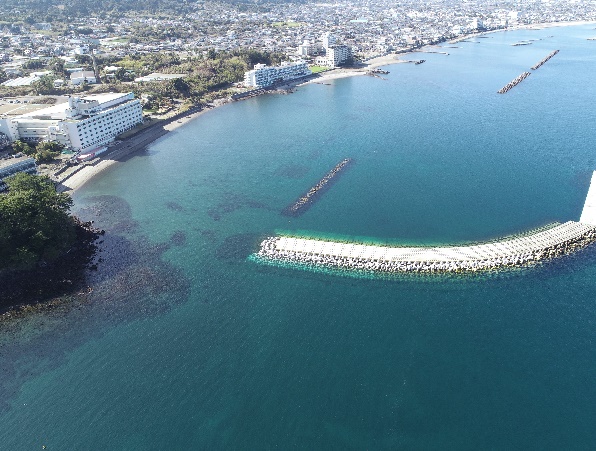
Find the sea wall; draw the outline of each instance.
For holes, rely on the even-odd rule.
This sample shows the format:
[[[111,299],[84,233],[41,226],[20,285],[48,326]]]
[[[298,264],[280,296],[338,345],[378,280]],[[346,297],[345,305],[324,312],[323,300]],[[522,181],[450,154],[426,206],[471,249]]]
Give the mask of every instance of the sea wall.
[[[596,241],[596,226],[570,221],[551,228],[522,236],[505,238],[494,242],[464,246],[418,247],[398,247],[356,243],[351,243],[281,236],[269,237],[263,241],[255,257],[262,261],[294,263],[330,268],[391,273],[417,272],[432,273],[475,272],[525,266],[573,252]]]

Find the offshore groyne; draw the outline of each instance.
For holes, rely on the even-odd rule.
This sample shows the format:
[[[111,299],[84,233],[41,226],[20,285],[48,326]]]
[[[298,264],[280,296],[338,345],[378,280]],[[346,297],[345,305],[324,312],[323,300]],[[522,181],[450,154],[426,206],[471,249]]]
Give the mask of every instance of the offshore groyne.
[[[353,159],[349,158],[346,158],[333,167],[330,171],[304,194],[300,196],[297,200],[283,210],[282,209],[282,214],[288,216],[299,216],[305,212],[313,203],[317,201],[326,190],[328,190],[337,179],[340,174],[353,164]]]
[[[505,94],[524,80],[532,73],[529,72],[524,72],[521,74],[502,88],[498,91],[496,92],[500,94]]]
[[[261,242],[260,250],[252,256],[257,261],[274,264],[304,265],[308,266],[333,269],[388,273],[464,273],[526,266],[562,255],[571,253],[596,241],[596,226],[570,221],[551,228],[522,236],[506,238],[502,240],[488,243],[465,246],[417,247],[399,247],[280,236],[270,237]]]
[[[559,53],[559,50],[555,50],[548,55],[545,58],[535,65],[531,67],[532,70],[536,70],[546,63],[548,61],[557,54]]]

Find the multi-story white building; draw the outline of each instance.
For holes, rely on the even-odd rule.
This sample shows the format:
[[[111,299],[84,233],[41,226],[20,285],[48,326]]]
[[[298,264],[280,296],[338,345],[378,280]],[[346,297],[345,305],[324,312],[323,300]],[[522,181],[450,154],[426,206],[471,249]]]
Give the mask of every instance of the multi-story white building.
[[[92,95],[81,97],[71,97],[68,102],[10,118],[0,118],[0,132],[6,134],[11,140],[38,141],[45,140],[58,142],[76,151],[84,152],[113,141],[116,136],[142,122],[142,108],[139,101],[134,98],[134,93],[111,93]]]
[[[262,64],[255,65],[254,69],[245,73],[244,84],[247,86],[262,88],[260,87],[266,87],[278,82],[291,80],[309,75],[312,73],[305,62],[298,62],[294,63],[284,62],[279,66],[273,67]]]
[[[327,32],[323,34],[322,39],[324,49],[326,49],[336,44],[336,38],[329,32]]]
[[[303,43],[299,45],[297,51],[297,55],[302,56],[310,56],[318,54],[322,50],[322,46],[317,43],[312,43],[308,40],[304,40]]]
[[[326,48],[326,56],[319,59],[318,60],[319,63],[328,67],[337,67],[342,65],[352,60],[352,51],[350,46],[344,45],[333,45]]]
[[[77,71],[70,74],[70,82],[74,85],[78,85],[83,83],[94,84],[97,82],[95,74],[93,71]]]

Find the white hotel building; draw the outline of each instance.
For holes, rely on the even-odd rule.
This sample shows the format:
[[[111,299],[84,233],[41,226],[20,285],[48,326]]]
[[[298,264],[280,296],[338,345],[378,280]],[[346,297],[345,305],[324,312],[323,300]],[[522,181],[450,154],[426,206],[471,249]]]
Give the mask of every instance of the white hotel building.
[[[284,62],[279,66],[273,67],[262,64],[255,65],[254,69],[245,73],[244,84],[246,86],[261,88],[269,86],[277,82],[286,81],[306,76],[312,73],[305,62],[298,62],[294,63]]]
[[[14,117],[0,118],[0,132],[6,134],[11,141],[19,140],[36,142],[41,140],[56,141],[76,151],[84,152],[106,144],[114,140],[116,136],[132,128],[143,121],[142,108],[139,101],[134,99],[134,93],[111,93],[69,98],[68,103],[59,104]]]

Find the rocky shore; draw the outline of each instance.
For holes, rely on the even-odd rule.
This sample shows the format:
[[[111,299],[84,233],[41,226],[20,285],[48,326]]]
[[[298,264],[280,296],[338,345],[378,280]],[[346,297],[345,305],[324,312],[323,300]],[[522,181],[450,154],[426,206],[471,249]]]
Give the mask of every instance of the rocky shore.
[[[6,270],[0,271],[0,313],[6,312],[10,309],[20,305],[29,305],[47,301],[49,299],[73,293],[85,288],[85,272],[94,267],[92,262],[96,252],[96,241],[103,232],[95,228],[91,222],[85,222],[75,219],[76,223],[75,227],[76,235],[75,244],[66,252],[53,261],[41,264],[30,270]]]

